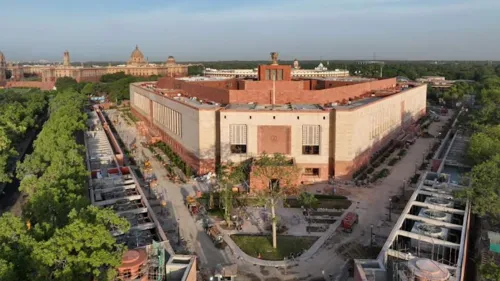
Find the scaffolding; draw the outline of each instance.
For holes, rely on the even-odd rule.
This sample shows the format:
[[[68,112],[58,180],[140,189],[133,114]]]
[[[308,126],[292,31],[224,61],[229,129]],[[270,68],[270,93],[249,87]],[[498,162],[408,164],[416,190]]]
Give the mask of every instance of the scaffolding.
[[[161,281],[165,280],[165,266],[167,258],[166,257],[166,252],[163,244],[155,241],[148,247],[148,280],[153,281]]]

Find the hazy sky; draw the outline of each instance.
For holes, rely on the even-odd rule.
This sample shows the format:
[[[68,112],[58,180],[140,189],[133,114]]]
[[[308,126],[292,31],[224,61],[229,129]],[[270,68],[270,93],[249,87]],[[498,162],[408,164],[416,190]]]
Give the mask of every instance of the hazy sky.
[[[270,51],[278,51],[281,59],[371,59],[375,51],[377,59],[500,60],[500,0],[276,0],[85,0],[0,0],[0,16],[2,27],[0,34],[0,49],[9,60],[61,60],[65,48],[70,51],[72,61],[101,60],[127,60],[136,44],[150,60],[165,60],[171,54],[179,61],[200,60],[249,60],[268,59]]]

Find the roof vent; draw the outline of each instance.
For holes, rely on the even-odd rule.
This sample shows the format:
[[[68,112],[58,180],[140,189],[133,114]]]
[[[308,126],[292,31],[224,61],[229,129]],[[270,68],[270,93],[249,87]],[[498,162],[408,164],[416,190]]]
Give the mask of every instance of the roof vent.
[[[427,209],[429,210],[425,210],[424,213],[427,217],[432,219],[441,220],[446,218],[446,213],[439,211],[433,210]]]

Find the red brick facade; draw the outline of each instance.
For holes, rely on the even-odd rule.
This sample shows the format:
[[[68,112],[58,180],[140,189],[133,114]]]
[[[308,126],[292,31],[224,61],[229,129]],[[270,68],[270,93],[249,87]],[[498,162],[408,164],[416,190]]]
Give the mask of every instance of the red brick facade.
[[[38,88],[42,90],[51,90],[55,87],[55,82],[51,82],[31,81],[8,81],[6,85],[6,88]]]
[[[270,154],[278,153],[282,154],[289,155],[291,151],[291,126],[258,126],[258,153],[261,154],[265,153]]]
[[[183,94],[205,100],[217,102],[222,104],[237,103],[248,103],[253,102],[261,104],[273,104],[273,81],[245,81],[233,79],[221,81],[212,81],[188,82],[171,78],[161,78],[157,84],[157,88],[182,90]],[[320,86],[316,80],[308,81],[275,81],[275,104],[281,104],[293,103],[298,104],[308,104],[312,102],[319,104],[324,104],[344,101],[365,95],[373,91],[394,88],[396,85],[396,78],[394,78],[358,83],[341,87],[336,87],[332,82],[324,86]],[[318,90],[308,90],[314,87],[326,87],[334,87]]]

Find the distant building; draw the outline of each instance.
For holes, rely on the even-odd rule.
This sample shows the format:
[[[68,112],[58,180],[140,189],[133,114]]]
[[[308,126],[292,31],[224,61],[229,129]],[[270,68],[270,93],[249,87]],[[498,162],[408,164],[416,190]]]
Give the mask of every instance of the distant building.
[[[0,50],[0,87],[2,87],[5,85],[6,81],[6,60],[4,55]]]
[[[350,77],[335,77],[295,81],[292,66],[275,64],[270,65],[259,65],[256,77],[250,80],[219,77],[163,78],[156,82],[130,84],[131,111],[149,126],[151,134],[159,136],[189,165],[201,174],[215,170],[216,165],[230,162],[237,163],[255,158],[264,153],[281,153],[290,157],[301,169],[300,182],[327,181],[331,176],[347,179],[351,178],[353,173],[368,162],[373,153],[385,146],[390,140],[410,135],[405,129],[426,113],[426,86],[405,89],[397,85],[396,79],[374,79]]]
[[[110,66],[105,67],[95,66],[71,66],[69,51],[64,51],[63,61],[63,65],[26,65],[22,66],[22,73],[41,75],[42,82],[55,82],[58,78],[65,77],[71,77],[79,82],[84,81],[95,82],[99,81],[100,77],[107,74],[122,72],[129,75],[138,76],[149,76],[153,75],[174,77],[185,76],[188,74],[188,65],[181,64],[177,64],[174,57],[169,56],[165,64],[150,64],[144,57],[143,53],[139,49],[137,45],[132,53],[126,65]]]
[[[301,69],[299,63],[298,59],[295,59],[292,66],[291,73],[291,77],[295,79],[300,78],[308,79],[313,78],[349,77],[349,71],[340,69],[330,70],[321,63],[317,67],[313,69]],[[258,78],[258,69],[223,69],[219,70],[215,69],[207,68],[204,71],[204,75],[208,77],[236,78]]]
[[[442,76],[424,76],[416,79],[416,82],[429,84],[431,87],[436,88],[448,88],[452,86],[454,84],[458,82],[462,82],[471,83],[475,81],[469,80],[446,80],[446,78]]]

